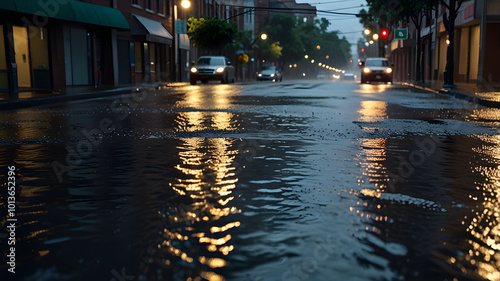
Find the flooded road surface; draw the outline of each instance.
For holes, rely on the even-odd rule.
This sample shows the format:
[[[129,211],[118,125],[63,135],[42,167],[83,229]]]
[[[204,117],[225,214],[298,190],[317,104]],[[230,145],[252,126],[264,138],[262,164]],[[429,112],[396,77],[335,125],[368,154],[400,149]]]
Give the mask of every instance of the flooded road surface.
[[[323,81],[304,81],[293,83],[269,83],[242,85],[206,85],[171,88],[88,101],[0,113],[1,211],[1,280],[306,280],[500,280],[500,133],[500,111],[433,94],[414,92],[398,85],[364,85]],[[10,202],[7,191],[10,180],[15,180],[15,202]],[[9,247],[10,226],[14,222],[16,244]],[[7,174],[13,165],[16,174]]]

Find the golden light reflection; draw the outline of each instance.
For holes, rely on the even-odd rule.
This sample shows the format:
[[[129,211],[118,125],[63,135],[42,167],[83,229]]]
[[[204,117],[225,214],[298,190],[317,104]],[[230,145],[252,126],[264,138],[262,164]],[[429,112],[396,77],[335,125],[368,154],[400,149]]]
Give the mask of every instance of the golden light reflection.
[[[376,94],[381,93],[385,91],[387,91],[390,86],[391,85],[381,84],[362,84],[361,83],[360,88],[357,92],[363,94],[363,96],[373,96],[373,94]]]
[[[462,224],[472,237],[468,242],[470,246],[470,250],[466,253],[465,258],[469,263],[477,268],[477,274],[488,280],[500,280],[500,194],[499,190],[500,186],[500,164],[495,164],[486,166],[471,166],[473,172],[478,173],[485,178],[485,182],[476,182],[476,190],[481,191],[484,197],[480,199],[471,195],[470,198],[482,203],[472,210],[472,214],[464,217]],[[474,150],[490,163],[500,163],[500,136],[481,135],[477,137],[488,144]]]
[[[378,101],[361,101],[360,104],[360,108],[358,111],[359,115],[360,113],[359,121],[368,122],[373,122],[382,120],[387,118],[387,108],[388,104],[386,102]]]
[[[203,256],[202,256],[198,259],[201,264],[204,264],[209,266],[212,268],[220,268],[226,266],[227,264],[225,260],[218,258],[207,258]]]
[[[229,265],[224,257],[230,254],[235,249],[231,243],[231,230],[242,225],[238,220],[231,221],[229,216],[242,212],[232,202],[236,196],[232,195],[238,181],[236,174],[235,157],[239,153],[235,144],[236,140],[229,138],[180,138],[177,146],[179,162],[175,167],[178,176],[167,185],[178,195],[177,202],[188,202],[183,205],[176,207],[174,212],[170,212],[166,217],[171,223],[175,223],[178,227],[170,229],[165,228],[163,232],[164,242],[157,246],[164,249],[170,254],[190,263],[196,263],[216,269]],[[189,112],[181,112],[176,119],[178,132],[191,132],[214,129],[219,130],[234,129],[233,114],[228,112],[221,112],[209,110],[202,110]],[[222,87],[222,92],[216,92],[208,101],[210,107],[218,108],[227,107],[229,102],[227,95]],[[207,107],[207,99],[201,96],[195,90],[186,94],[187,100],[194,107],[198,108]],[[207,280],[226,280],[215,272],[204,271],[199,273],[200,277]],[[182,247],[189,244],[189,248]],[[197,277],[191,276],[195,281]],[[225,223],[220,223],[223,218]]]
[[[387,138],[376,138],[374,139],[364,139],[360,140],[360,145],[363,151],[358,156],[361,160],[359,164],[363,170],[362,173],[363,178],[368,178],[368,181],[373,184],[376,188],[376,192],[381,192],[386,187],[389,180],[389,176],[387,174],[387,168],[382,164],[386,161],[387,145]],[[359,179],[357,184],[361,186],[364,182],[364,179]]]
[[[382,194],[387,191],[387,187],[389,179],[387,172],[387,168],[384,166],[387,159],[387,138],[376,138],[372,139],[361,139],[360,142],[361,152],[356,156],[359,160],[358,165],[362,171],[362,177],[358,179],[358,186],[361,187],[366,186],[366,180],[372,185],[368,188],[361,188],[358,192],[354,189],[350,191],[351,195],[377,198],[381,198]],[[355,207],[350,207],[348,211],[358,214],[361,218],[379,222],[385,222],[389,221],[389,217],[378,214],[368,212],[362,207],[367,207],[369,203],[358,201]],[[367,116],[372,109],[376,112],[380,109],[385,109],[384,103],[376,102],[367,102],[362,107],[364,109],[360,110],[360,114],[365,109]],[[378,231],[375,227],[371,228],[367,228],[366,231]],[[377,210],[381,209],[382,205],[377,205]]]
[[[212,281],[222,281],[227,280],[222,277],[222,276],[217,274],[213,272],[201,272],[201,277],[207,280]]]

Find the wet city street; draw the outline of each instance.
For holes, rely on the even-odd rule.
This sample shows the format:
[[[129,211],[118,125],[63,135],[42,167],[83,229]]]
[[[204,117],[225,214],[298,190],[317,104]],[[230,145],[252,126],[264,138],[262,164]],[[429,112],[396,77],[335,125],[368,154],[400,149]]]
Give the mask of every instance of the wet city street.
[[[0,112],[1,209],[0,242],[2,255],[0,280],[84,280],[125,281],[180,280],[266,280],[310,281],[352,280],[500,280],[500,110],[483,107],[465,101],[396,85],[347,83],[325,80],[223,85],[218,83],[172,87],[89,100]],[[12,249],[9,245],[7,212],[15,215],[15,279],[8,271]],[[9,167],[15,166],[15,203],[9,204],[7,189]]]

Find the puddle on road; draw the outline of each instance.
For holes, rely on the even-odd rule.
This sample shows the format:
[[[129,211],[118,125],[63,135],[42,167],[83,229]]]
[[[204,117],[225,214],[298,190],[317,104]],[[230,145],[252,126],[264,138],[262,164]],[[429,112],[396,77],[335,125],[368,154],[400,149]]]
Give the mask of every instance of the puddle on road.
[[[390,261],[389,266],[406,280],[414,279],[425,280],[438,279],[443,280],[452,276],[462,276],[475,279],[494,280],[500,278],[500,262],[498,232],[500,228],[500,195],[497,190],[500,185],[500,138],[496,136],[478,135],[474,136],[452,136],[440,137],[434,136],[408,137],[404,139],[360,139],[359,167],[363,170],[363,176],[359,177],[359,187],[350,191],[354,195],[360,196],[361,204],[352,207],[351,211],[358,214],[370,227],[366,231],[385,243],[395,243],[409,250],[403,261],[388,254],[380,254]],[[365,241],[374,251],[386,247],[377,242]],[[416,265],[411,273],[406,271],[408,264]]]
[[[157,93],[128,110],[121,110],[127,103],[120,98],[118,102],[72,104],[0,114],[0,162],[5,166],[15,164],[18,170],[18,265],[20,278],[39,280],[109,280],[122,272],[139,280],[319,280],[330,280],[333,275],[342,280],[451,280],[455,277],[485,280],[499,278],[499,235],[500,139],[493,133],[498,111],[447,109],[411,109],[380,101],[363,101],[358,111],[360,127],[334,123],[341,113],[317,104],[334,99],[240,96],[231,86],[207,85],[202,92],[198,86],[168,96]],[[443,131],[435,137],[436,128],[460,127],[470,119],[477,123],[459,132]],[[93,130],[109,119],[115,129],[99,134]],[[284,112],[294,105],[313,107],[300,112]],[[483,123],[491,125],[483,129],[491,136],[478,134]],[[320,121],[331,128],[317,128]],[[371,133],[386,129],[386,135]],[[329,119],[322,118],[327,111]],[[5,219],[0,226],[5,229]]]

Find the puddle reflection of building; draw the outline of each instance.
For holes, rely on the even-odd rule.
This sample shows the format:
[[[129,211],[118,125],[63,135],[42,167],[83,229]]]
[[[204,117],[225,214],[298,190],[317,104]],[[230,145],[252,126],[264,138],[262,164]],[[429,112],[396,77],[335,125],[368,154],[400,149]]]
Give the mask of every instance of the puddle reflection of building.
[[[238,152],[234,139],[221,137],[217,138],[193,137],[193,138],[179,138],[180,143],[177,147],[180,163],[174,167],[178,172],[177,176],[169,185],[177,195],[176,201],[178,205],[165,212],[165,217],[168,222],[163,232],[163,243],[158,246],[167,250],[169,258],[165,259],[165,265],[177,272],[181,267],[186,272],[183,278],[189,280],[199,280],[203,278],[209,280],[225,280],[223,276],[217,273],[217,269],[228,266],[226,257],[235,249],[231,242],[231,229],[240,226],[240,222],[231,218],[232,214],[240,213],[240,209],[230,203],[234,198],[232,194],[238,180],[235,171],[237,167],[234,160]],[[195,110],[179,113],[175,121],[177,134],[216,130],[233,130],[235,125],[233,113],[212,110]],[[204,103],[204,97],[199,97],[200,93],[190,92],[186,98],[195,107],[201,107]],[[228,101],[224,99],[220,98],[214,101],[221,109]]]

